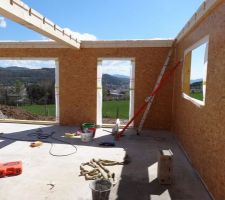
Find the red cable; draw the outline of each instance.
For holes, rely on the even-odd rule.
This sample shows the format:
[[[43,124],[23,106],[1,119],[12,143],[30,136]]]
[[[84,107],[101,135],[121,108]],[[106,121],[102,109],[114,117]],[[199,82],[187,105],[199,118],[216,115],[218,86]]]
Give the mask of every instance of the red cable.
[[[168,71],[166,73],[162,79],[157,87],[157,88],[154,89],[149,96],[155,96],[157,92],[158,92],[165,82],[169,80],[172,76],[172,75],[174,72],[178,67],[181,63],[181,61],[178,61],[173,68],[172,68]],[[145,102],[138,110],[134,115],[129,121],[123,129],[117,134],[116,135],[116,139],[118,139],[122,136],[125,131],[134,120],[143,110],[146,107],[148,103],[149,102]]]

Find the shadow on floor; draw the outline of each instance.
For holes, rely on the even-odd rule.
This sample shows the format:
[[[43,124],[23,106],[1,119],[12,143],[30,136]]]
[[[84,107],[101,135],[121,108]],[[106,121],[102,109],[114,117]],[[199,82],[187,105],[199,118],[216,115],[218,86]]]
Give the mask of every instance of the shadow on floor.
[[[10,133],[4,133],[4,132],[0,130],[0,149],[5,147],[15,142],[20,141],[31,142],[35,141],[40,140],[46,143],[60,144],[69,143],[74,145],[89,146],[98,146],[99,148],[99,143],[105,141],[113,141],[113,138],[109,135],[108,135],[97,137],[91,142],[85,143],[81,141],[80,136],[78,136],[74,138],[68,138],[64,137],[65,132],[66,133],[71,133],[76,131],[80,129],[77,127],[61,126],[57,125],[53,125],[51,126],[29,129],[21,131],[17,131]],[[39,133],[46,135],[51,135],[52,133],[52,137],[42,138],[38,138]],[[109,133],[110,135],[110,130]]]
[[[123,168],[120,182],[119,183],[117,191],[117,199],[120,200],[126,199],[133,200],[139,199],[144,200],[148,200],[152,199],[152,195],[160,197],[162,195],[167,191],[168,191],[168,187],[160,185],[157,179],[157,167],[158,155],[159,151],[157,150],[164,146],[158,144],[160,143],[164,144],[168,140],[164,137],[160,137],[156,135],[146,135],[137,136],[134,131],[126,135],[125,138],[121,138],[121,140],[125,140],[121,144],[125,149],[127,154],[131,157],[132,161],[129,165],[125,165]],[[168,200],[173,198],[168,193]],[[165,145],[165,149],[166,148],[170,147],[168,146]]]
[[[192,168],[181,149],[179,147],[173,135],[169,132],[155,131],[145,131],[141,136],[137,136],[135,130],[127,130],[126,135],[119,140],[115,142],[117,148],[123,148],[131,160],[129,164],[123,166],[122,173],[119,181],[113,189],[110,195],[110,199],[125,200],[127,199],[132,200],[153,200],[157,199],[168,200],[198,200],[200,199],[209,200],[210,198],[204,187]],[[54,126],[41,127],[42,132],[46,134],[50,134],[54,132],[54,138],[43,139],[43,142],[54,144],[62,144],[65,142],[80,146],[90,146],[102,148],[104,150],[105,147],[100,147],[98,143],[105,142],[112,142],[114,139],[109,130],[100,130],[101,134],[97,133],[94,141],[87,143],[82,142],[79,137],[71,139],[63,137],[65,132],[74,132],[79,129],[74,127],[52,125]],[[171,149],[174,155],[174,171],[173,184],[170,186],[164,186],[160,185],[157,179],[157,164],[159,153],[161,149]],[[20,140],[30,142],[38,140],[33,134],[41,130],[38,128],[29,129],[20,131],[3,134],[3,137],[11,138],[12,139],[0,138],[0,149]]]
[[[125,199],[134,200],[198,200],[202,199],[207,200],[211,199],[206,190],[187,159],[184,153],[180,148],[173,134],[163,131],[144,131],[141,136],[137,136],[134,131],[130,131],[122,140],[121,144],[117,144],[117,145],[125,148],[127,154],[132,158],[132,162],[128,165],[125,165],[122,170],[121,179],[116,189],[117,191],[117,200],[123,200]],[[157,176],[158,161],[160,153],[162,149],[170,149],[173,153],[173,183],[170,185],[160,185]]]

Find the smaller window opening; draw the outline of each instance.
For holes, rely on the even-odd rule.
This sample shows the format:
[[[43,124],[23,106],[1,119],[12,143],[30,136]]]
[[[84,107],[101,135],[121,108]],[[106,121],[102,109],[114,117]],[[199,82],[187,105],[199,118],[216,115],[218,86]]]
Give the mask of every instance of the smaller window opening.
[[[205,105],[206,84],[207,69],[208,55],[208,37],[205,37],[197,43],[185,51],[184,61],[183,82],[183,91],[184,97],[188,97],[187,98],[196,102],[201,105]]]

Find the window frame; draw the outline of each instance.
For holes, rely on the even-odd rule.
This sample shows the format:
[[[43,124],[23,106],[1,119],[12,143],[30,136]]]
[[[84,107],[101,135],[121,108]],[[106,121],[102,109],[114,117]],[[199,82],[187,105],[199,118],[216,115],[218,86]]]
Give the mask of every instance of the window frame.
[[[209,35],[208,35],[204,37],[191,46],[187,48],[184,52],[184,58],[182,74],[182,97],[190,101],[194,104],[199,107],[204,106],[206,101],[206,84],[207,76],[208,58],[208,53],[209,39]],[[189,89],[190,91],[191,67],[192,51],[204,44],[206,44],[205,52],[204,57],[204,65],[203,85],[203,99],[202,101],[194,98],[189,95],[190,93]]]

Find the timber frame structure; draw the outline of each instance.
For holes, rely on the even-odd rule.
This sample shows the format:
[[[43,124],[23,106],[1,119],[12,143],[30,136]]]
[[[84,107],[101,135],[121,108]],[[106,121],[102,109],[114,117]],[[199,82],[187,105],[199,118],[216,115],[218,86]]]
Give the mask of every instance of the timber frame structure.
[[[191,54],[187,54],[188,59],[184,60],[184,64],[181,68],[178,68],[173,77],[162,89],[157,95],[144,125],[144,128],[153,129],[160,129],[173,131],[183,146],[193,165],[197,170],[209,191],[215,199],[221,200],[225,199],[225,178],[224,174],[225,168],[225,158],[223,154],[225,151],[225,106],[225,75],[225,0],[205,0],[199,8],[176,37],[175,51],[172,57],[172,60],[168,67],[171,68],[173,63],[179,60],[183,60],[185,57],[187,50],[199,43],[203,39],[207,37],[208,41],[207,73],[205,101],[204,104],[200,104],[191,98],[187,98],[188,88],[183,88],[183,81],[188,82],[187,78],[189,71],[184,67],[190,65]],[[54,40],[55,41],[11,42],[0,42],[0,58],[17,58],[21,59],[34,58],[57,58],[59,66],[58,70],[59,78],[59,123],[63,125],[77,125],[85,121],[89,121],[96,122],[97,98],[97,67],[99,58],[134,58],[135,62],[134,112],[142,104],[145,98],[153,87],[174,39],[136,40],[114,41],[80,41],[67,33],[61,28],[28,6],[18,0],[0,0],[0,14]],[[134,126],[138,126],[141,118],[137,118],[134,122]]]

